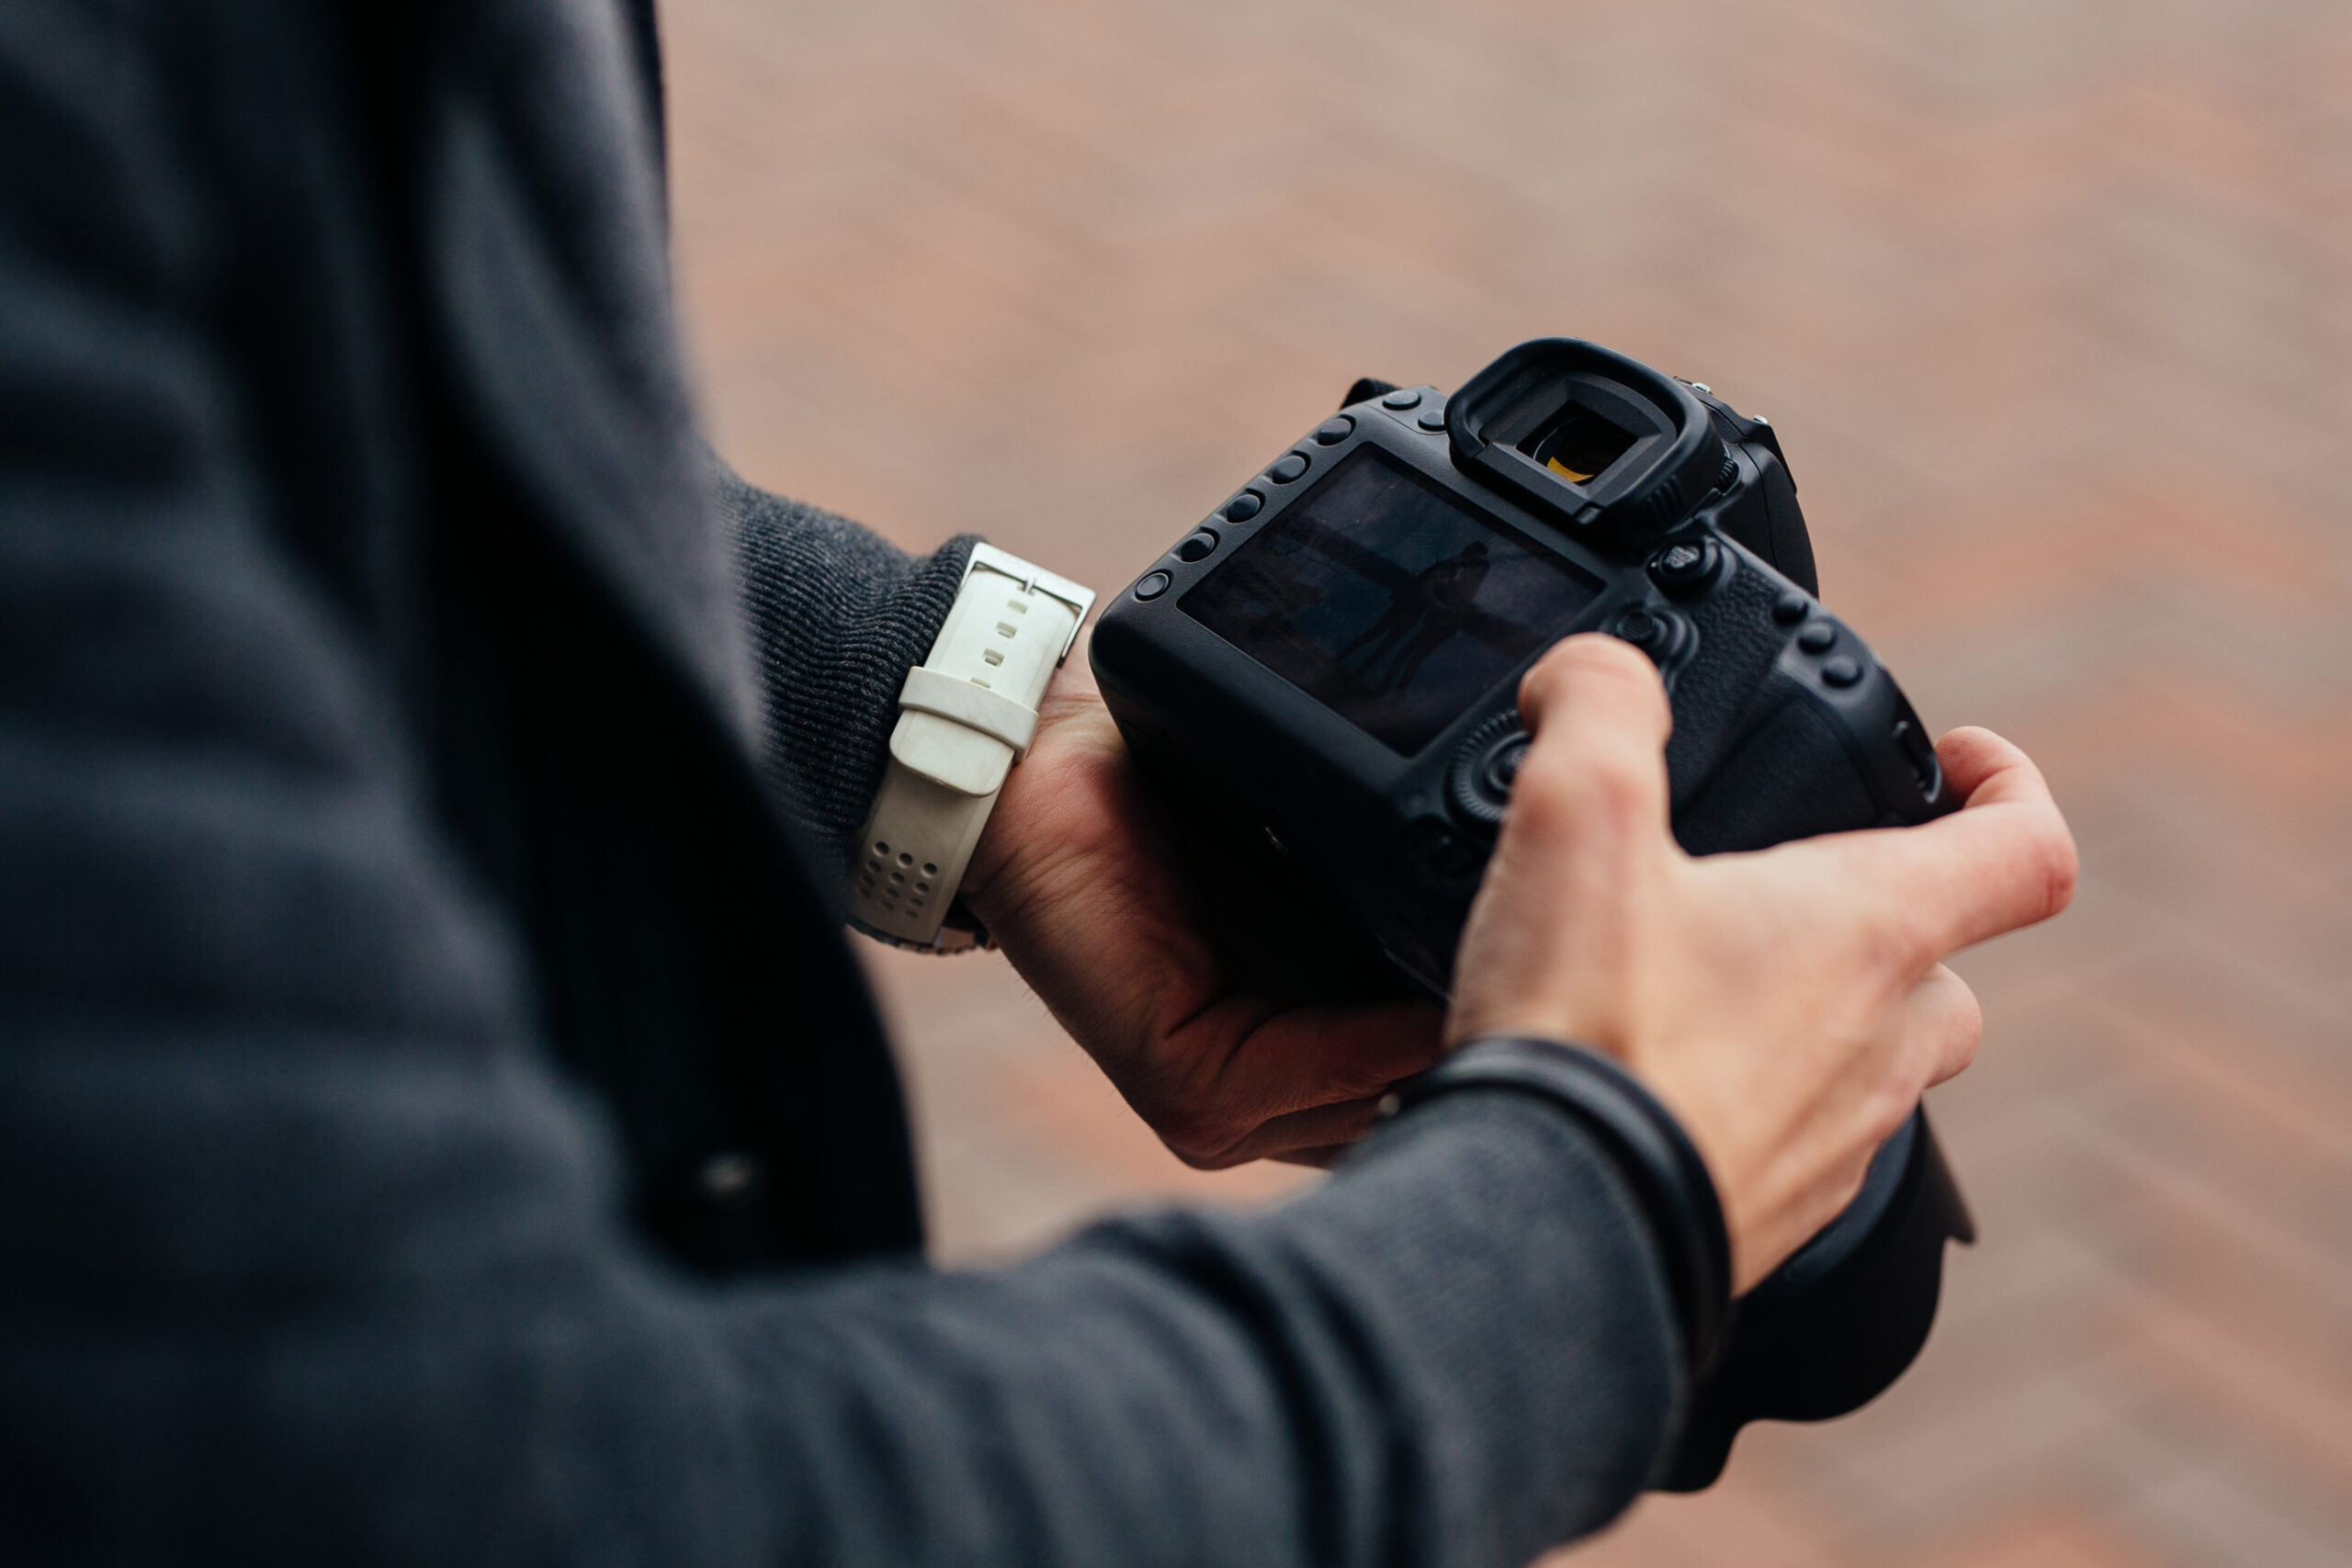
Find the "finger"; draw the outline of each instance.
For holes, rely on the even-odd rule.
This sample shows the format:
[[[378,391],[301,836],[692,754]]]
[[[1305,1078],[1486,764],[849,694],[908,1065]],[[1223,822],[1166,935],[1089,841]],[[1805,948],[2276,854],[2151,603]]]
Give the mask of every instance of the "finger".
[[[1906,1042],[1914,1057],[1925,1065],[1924,1085],[1930,1088],[1956,1077],[1972,1064],[1984,1032],[1981,1007],[1972,989],[1951,968],[1939,964],[1914,989],[1906,1001]]]
[[[1157,1094],[1146,1115],[1170,1148],[1189,1163],[1214,1168],[1289,1147],[1340,1141],[1339,1135],[1267,1134],[1268,1126],[1338,1103],[1379,1098],[1393,1083],[1433,1065],[1442,1052],[1442,1014],[1423,1002],[1396,1002],[1342,1007],[1284,1007],[1262,998],[1230,998],[1215,1004],[1168,1034],[1162,1047],[1165,1061],[1188,1065],[1174,1083]]]
[[[1327,1169],[1380,1122],[1381,1096],[1374,1096],[1294,1112],[1263,1124],[1220,1164],[1219,1168],[1262,1158]]]
[[[1620,638],[1589,633],[1566,638],[1550,649],[1524,677],[1520,689],[1520,710],[1534,734],[1565,714],[1580,713],[1606,716],[1605,723],[1634,730],[1646,749],[1662,748],[1672,720],[1660,676],[1646,659]]]
[[[1390,1084],[1432,1066],[1441,1055],[1442,1011],[1427,1003],[1414,1000],[1338,1006],[1296,1006],[1274,1014],[1251,1033],[1236,1056],[1236,1068],[1246,1074],[1263,1072],[1285,1083],[1310,1082],[1321,1099],[1385,1092]]]
[[[1851,886],[1871,889],[1883,903],[1887,929],[1903,933],[1921,966],[1999,934],[2049,919],[2070,903],[2079,872],[2075,844],[2037,768],[2010,744],[1980,729],[1948,739],[1969,801],[1963,811],[1917,827],[1848,834],[1816,841],[1847,863],[1837,873]]]
[[[1948,788],[1967,806],[1989,805],[2012,800],[2049,800],[2050,791],[2040,771],[2024,751],[1994,731],[1976,727],[1961,727],[1946,734],[1936,745]]]
[[[1662,835],[1667,818],[1668,788],[1663,752],[1672,717],[1659,677],[1647,660],[1620,639],[1589,634],[1566,639],[1541,660],[1521,683],[1520,707],[1534,737],[1513,785],[1512,818],[1533,818],[1520,829],[1548,840],[1555,831],[1576,839],[1653,829]]]

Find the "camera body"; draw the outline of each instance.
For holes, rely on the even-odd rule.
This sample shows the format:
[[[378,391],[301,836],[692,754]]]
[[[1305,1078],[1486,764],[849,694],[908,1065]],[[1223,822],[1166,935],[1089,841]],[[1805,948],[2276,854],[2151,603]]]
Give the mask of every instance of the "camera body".
[[[1921,822],[1953,809],[1929,739],[1897,684],[1857,636],[1818,604],[1812,550],[1776,432],[1696,387],[1589,343],[1555,338],[1514,347],[1446,400],[1434,389],[1360,383],[1348,406],[1277,458],[1105,608],[1091,654],[1108,708],[1180,832],[1360,936],[1412,988],[1439,1002],[1527,740],[1515,706],[1519,680],[1548,647],[1571,632],[1605,630],[1644,650],[1662,672],[1675,717],[1667,754],[1675,835],[1690,853],[1753,849],[1827,831]],[[1882,1152],[1857,1203],[1741,1303],[1727,1352],[1704,1382],[1668,1486],[1711,1483],[1740,1423],[1759,1415],[1812,1419],[1854,1408],[1909,1364],[1933,1315],[1944,1238],[1968,1235],[1968,1221],[1923,1118],[1916,1117]]]

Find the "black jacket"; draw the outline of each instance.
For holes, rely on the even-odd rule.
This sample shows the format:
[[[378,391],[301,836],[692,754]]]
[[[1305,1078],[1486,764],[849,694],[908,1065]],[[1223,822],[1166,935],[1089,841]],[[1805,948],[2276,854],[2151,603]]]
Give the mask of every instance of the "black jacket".
[[[1668,1437],[1681,1378],[1654,1246],[1611,1164],[1557,1111],[1502,1092],[1460,1096],[1404,1117],[1321,1191],[1260,1218],[1172,1213],[1100,1226],[1022,1268],[958,1276],[926,1271],[896,1076],[839,924],[839,867],[877,776],[895,691],[945,614],[964,548],[911,560],[848,524],[749,491],[696,445],[670,314],[650,12],[615,1],[11,0],[0,9],[0,1554],[34,1562],[1510,1563],[1608,1518],[1631,1498]]]

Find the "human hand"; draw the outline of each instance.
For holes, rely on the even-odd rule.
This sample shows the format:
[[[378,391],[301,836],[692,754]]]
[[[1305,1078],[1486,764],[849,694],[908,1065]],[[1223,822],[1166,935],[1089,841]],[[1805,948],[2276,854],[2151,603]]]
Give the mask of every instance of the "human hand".
[[[1439,1054],[1440,1014],[1419,1001],[1337,1004],[1302,999],[1285,974],[1314,967],[1312,932],[1262,917],[1245,932],[1250,912],[1215,909],[1162,830],[1079,649],[1068,660],[1042,701],[1038,731],[1027,758],[1012,771],[963,882],[962,895],[1030,986],[1171,1150],[1192,1166],[1213,1169],[1267,1156],[1319,1164],[1368,1130],[1390,1085],[1432,1064]]]
[[[1956,729],[1938,745],[1948,785],[1966,802],[1962,812],[1918,827],[1828,835],[1751,853],[1689,857],[1670,837],[1664,749],[1671,716],[1659,678],[1643,656],[1613,638],[1583,635],[1556,647],[1524,679],[1520,704],[1534,739],[1516,775],[1510,809],[1464,931],[1446,1038],[1452,1045],[1498,1033],[1577,1042],[1611,1055],[1638,1075],[1679,1117],[1707,1163],[1724,1207],[1737,1291],[1753,1286],[1852,1200],[1873,1152],[1910,1113],[1923,1090],[1968,1066],[1982,1032],[1976,998],[1940,960],[1959,949],[2055,915],[2070,901],[2077,869],[2072,839],[2037,769],[2018,749],[1984,729]]]

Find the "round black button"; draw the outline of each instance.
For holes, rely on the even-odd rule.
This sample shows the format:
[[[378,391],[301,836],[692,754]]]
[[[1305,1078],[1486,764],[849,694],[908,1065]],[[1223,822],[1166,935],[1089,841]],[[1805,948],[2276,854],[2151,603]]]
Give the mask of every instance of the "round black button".
[[[1446,413],[1442,403],[1424,409],[1418,418],[1418,423],[1422,429],[1433,432],[1444,431],[1446,424]]]
[[[1488,754],[1482,767],[1483,782],[1491,795],[1504,798],[1509,796],[1531,743],[1523,738],[1508,742]]]
[[[1278,483],[1290,483],[1303,476],[1309,468],[1309,459],[1302,454],[1294,452],[1280,459],[1269,469],[1269,477]]]
[[[1824,653],[1835,643],[1837,636],[1835,627],[1825,622],[1816,621],[1807,626],[1798,634],[1797,642],[1800,648],[1810,653]]]
[[[1822,678],[1830,685],[1840,688],[1852,686],[1861,680],[1862,671],[1858,662],[1851,658],[1841,655],[1826,660],[1822,667]]]
[[[1388,393],[1382,400],[1385,407],[1400,411],[1414,408],[1421,401],[1422,394],[1418,389],[1401,389]]]
[[[1142,578],[1136,585],[1133,591],[1135,597],[1140,601],[1148,601],[1155,599],[1166,592],[1172,581],[1169,573],[1162,571],[1154,571]]]
[[[1224,514],[1228,521],[1238,523],[1248,520],[1257,514],[1262,508],[1263,498],[1255,491],[1247,491],[1230,501],[1224,509]]]
[[[1314,434],[1315,441],[1321,446],[1332,446],[1345,440],[1353,432],[1354,423],[1351,417],[1344,414],[1337,416],[1319,426]]]
[[[1619,617],[1613,627],[1614,634],[1623,640],[1644,649],[1650,649],[1665,639],[1666,626],[1656,615],[1642,608],[1634,608],[1627,611]]]
[[[1782,592],[1775,602],[1771,613],[1775,621],[1784,625],[1791,625],[1802,620],[1810,613],[1810,601],[1804,593],[1792,590]]]
[[[1713,576],[1720,553],[1713,541],[1702,539],[1678,541],[1660,550],[1648,563],[1652,579],[1670,593],[1687,593],[1702,586]]]
[[[1188,562],[1196,562],[1205,558],[1217,547],[1219,541],[1218,536],[1211,530],[1202,529],[1182,541],[1175,551],[1181,560]]]
[[[697,1180],[705,1198],[715,1204],[732,1205],[752,1195],[763,1174],[760,1163],[754,1156],[741,1152],[725,1152],[709,1156],[698,1172]]]

